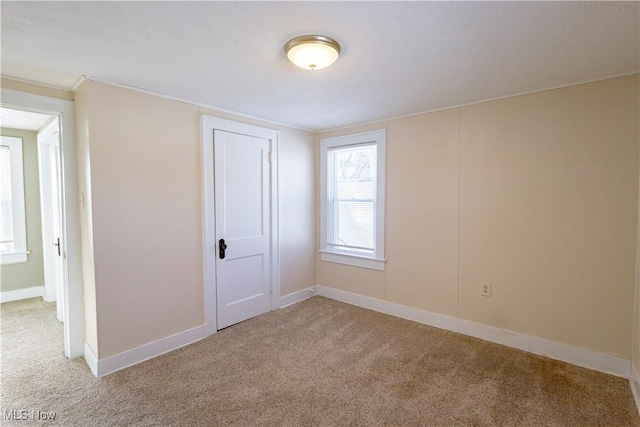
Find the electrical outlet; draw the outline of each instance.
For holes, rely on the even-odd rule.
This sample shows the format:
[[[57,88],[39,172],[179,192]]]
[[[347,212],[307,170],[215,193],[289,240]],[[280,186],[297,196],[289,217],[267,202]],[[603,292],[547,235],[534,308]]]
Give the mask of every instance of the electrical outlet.
[[[480,281],[481,289],[480,295],[483,296],[487,297],[491,297],[491,283],[489,282],[482,281],[481,283]]]

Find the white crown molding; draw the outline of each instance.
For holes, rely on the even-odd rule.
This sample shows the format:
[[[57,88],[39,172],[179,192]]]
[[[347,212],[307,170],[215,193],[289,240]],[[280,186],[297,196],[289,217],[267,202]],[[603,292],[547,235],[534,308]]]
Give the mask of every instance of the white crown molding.
[[[65,92],[73,92],[68,87],[55,85],[39,82],[18,77],[14,76],[6,75],[2,74],[4,75],[0,75],[0,78],[17,82],[41,87]]]
[[[424,324],[478,338],[583,367],[625,378],[630,378],[631,365],[630,360],[570,346],[502,329],[409,307],[332,288],[319,285],[316,288],[318,295],[365,308]]]
[[[71,88],[71,92],[74,92],[74,94],[77,90],[87,79],[86,75],[82,75]]]
[[[454,109],[507,99],[559,89],[607,80],[639,74],[640,70],[632,70],[634,71],[613,74],[605,76],[582,80],[575,82],[552,86],[541,89],[520,92],[507,95],[458,104],[427,110],[420,112],[397,116],[366,122],[315,131],[315,135],[331,132],[345,130],[352,128],[385,123],[391,121]],[[386,128],[386,124],[383,126]]]
[[[180,102],[211,110],[222,113],[229,114],[236,116],[239,118],[244,118],[278,126],[282,126],[311,133],[315,133],[314,131],[279,122],[275,122],[271,120],[246,114],[216,106],[202,103],[165,94],[141,88],[94,76],[84,75],[82,80],[73,85],[75,90],[80,84],[86,80],[94,81],[146,94],[155,96],[166,99]]]

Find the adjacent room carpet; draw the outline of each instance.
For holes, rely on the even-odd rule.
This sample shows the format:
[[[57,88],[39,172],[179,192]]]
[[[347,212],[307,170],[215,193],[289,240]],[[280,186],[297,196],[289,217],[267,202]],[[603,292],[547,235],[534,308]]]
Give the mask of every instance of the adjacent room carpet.
[[[2,421],[3,425],[127,426],[333,425],[516,426],[640,426],[628,380],[559,362],[495,344],[411,322],[320,297],[316,297],[290,307],[254,318],[226,329],[202,341],[100,379],[94,378],[83,360],[68,360],[63,357],[62,326],[55,319],[55,305],[36,299],[1,304],[1,412],[28,410],[28,421]],[[32,411],[55,412],[55,419],[46,423],[32,419]]]

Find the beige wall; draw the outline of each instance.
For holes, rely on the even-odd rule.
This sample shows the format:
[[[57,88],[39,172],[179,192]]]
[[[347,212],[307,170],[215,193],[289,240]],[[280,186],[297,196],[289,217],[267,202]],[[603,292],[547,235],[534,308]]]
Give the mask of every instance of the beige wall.
[[[419,116],[390,121],[388,125],[386,208],[387,218],[386,233],[387,237],[386,252],[388,260],[386,272],[386,294],[389,301],[451,316],[456,316],[458,234],[459,138],[459,110],[448,110],[424,116]]]
[[[638,184],[638,78],[634,76],[587,84],[463,108],[461,119],[461,151],[459,316],[466,319],[620,357],[630,358],[635,263]],[[493,283],[493,298],[479,297],[479,283],[482,279]]]
[[[315,193],[314,189],[315,181],[315,148],[314,137],[311,133],[280,126],[279,131],[278,157],[279,201],[279,217],[281,296],[315,285],[316,281],[315,262]]]
[[[612,355],[630,358],[638,205],[638,76],[634,75],[390,121],[320,134],[319,138],[379,128],[387,128],[386,272],[379,272],[317,261],[318,284],[324,285]],[[493,297],[480,297],[480,281],[492,281]]]
[[[87,342],[101,359],[204,324],[204,293],[202,253],[201,153],[200,116],[206,114],[261,125],[265,123],[222,114],[193,105],[88,80],[76,92],[81,192],[85,192],[85,210],[83,214],[83,231],[85,287],[87,318]],[[282,295],[315,284],[314,232],[315,214],[313,179],[315,159],[313,134],[267,123],[280,131],[279,144],[280,174]]]
[[[0,80],[0,85],[2,88],[14,90],[47,97],[71,101],[75,100],[73,92],[32,84],[26,82],[18,81],[9,78],[3,77]]]
[[[95,275],[95,298],[97,329],[97,356],[101,359],[186,330],[204,323],[201,221],[199,119],[197,107],[95,82],[86,82],[88,113],[88,140],[90,159],[90,194]]]
[[[27,248],[30,252],[26,262],[0,266],[0,291],[4,292],[36,286],[44,286],[43,250],[39,180],[37,138],[36,132],[24,130],[1,128],[1,135],[23,138],[23,167],[25,198],[26,228],[27,238]]]

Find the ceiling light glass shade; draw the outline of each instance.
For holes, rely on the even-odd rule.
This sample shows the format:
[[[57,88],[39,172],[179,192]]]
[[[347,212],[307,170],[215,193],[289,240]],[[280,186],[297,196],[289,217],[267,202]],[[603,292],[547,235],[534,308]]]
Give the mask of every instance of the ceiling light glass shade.
[[[288,58],[293,64],[301,68],[309,70],[316,70],[326,68],[338,59],[340,52],[340,45],[334,40],[328,37],[317,35],[308,35],[294,38],[285,44],[285,51]]]

